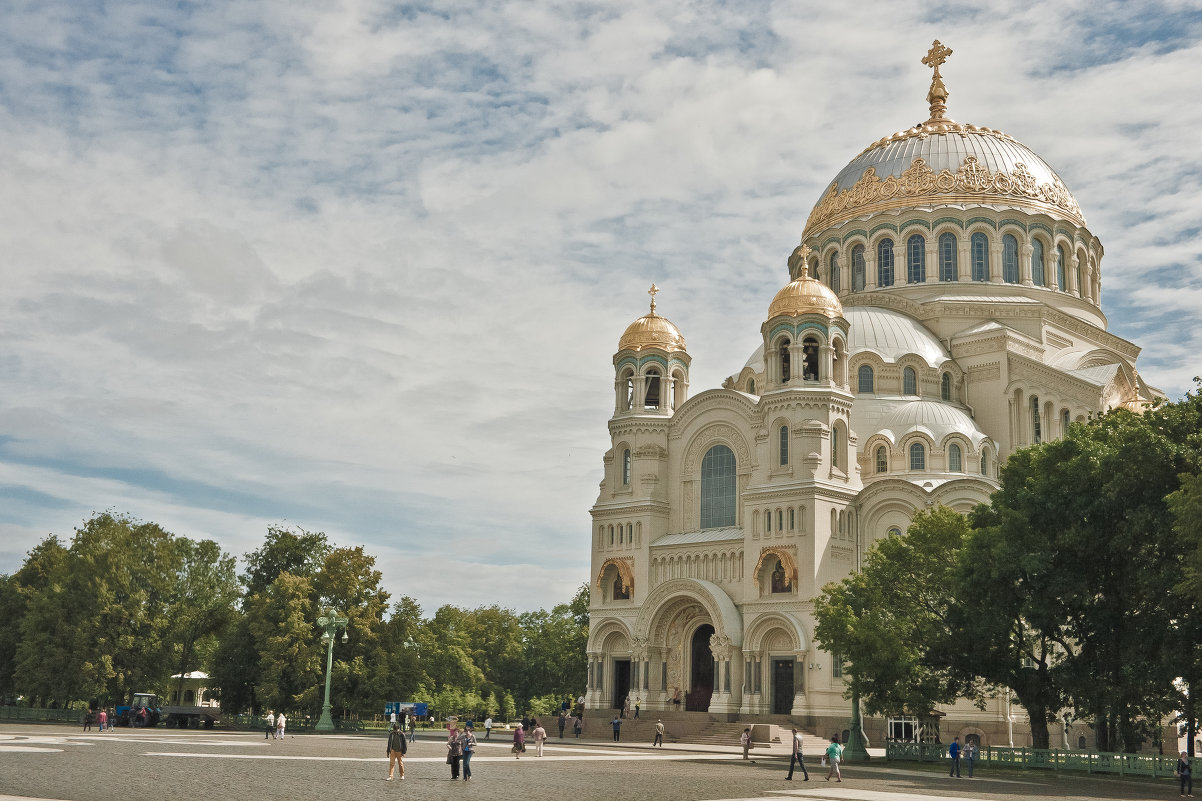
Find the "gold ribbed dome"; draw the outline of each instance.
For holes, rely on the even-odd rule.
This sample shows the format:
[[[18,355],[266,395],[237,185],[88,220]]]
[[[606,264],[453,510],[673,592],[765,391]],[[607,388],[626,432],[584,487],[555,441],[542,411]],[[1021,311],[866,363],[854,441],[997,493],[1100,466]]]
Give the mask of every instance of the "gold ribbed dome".
[[[619,342],[619,351],[626,350],[638,351],[647,348],[659,348],[669,352],[687,351],[685,340],[679,329],[668,319],[656,313],[654,295],[660,290],[653,284],[649,292],[652,297],[649,313],[632,322],[626,329]]]
[[[780,316],[797,316],[807,314],[821,314],[829,318],[841,317],[843,313],[842,305],[835,293],[820,281],[810,276],[807,261],[811,251],[807,246],[802,245],[797,248],[790,259],[790,266],[799,270],[798,276],[777,293],[769,307],[768,319]]]

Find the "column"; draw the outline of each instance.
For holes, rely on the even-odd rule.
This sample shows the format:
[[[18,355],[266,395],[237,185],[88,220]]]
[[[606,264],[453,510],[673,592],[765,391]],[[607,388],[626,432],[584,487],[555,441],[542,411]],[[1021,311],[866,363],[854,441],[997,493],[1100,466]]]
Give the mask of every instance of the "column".
[[[1019,267],[1020,283],[1024,286],[1033,286],[1031,260],[1033,249],[1029,242],[1024,241],[1019,247]],[[1045,275],[1046,273],[1046,264],[1045,266]]]
[[[939,282],[939,266],[937,240],[934,236],[929,236],[926,240],[925,250],[926,252],[926,268],[925,283],[930,284]]]
[[[990,236],[990,282],[995,283],[1002,283],[1002,248],[1000,236]]]
[[[958,238],[958,251],[957,280],[972,280],[971,266],[971,237],[966,235]]]
[[[819,346],[819,381],[831,386],[834,382],[834,360],[833,356],[834,352],[833,348],[829,344],[824,344]]]
[[[864,255],[865,263],[865,291],[870,291],[877,288],[876,252],[866,246]]]
[[[1077,278],[1077,270],[1079,263],[1075,250],[1069,252],[1066,267],[1066,290],[1075,296],[1080,297],[1081,293],[1081,289],[1078,285]]]

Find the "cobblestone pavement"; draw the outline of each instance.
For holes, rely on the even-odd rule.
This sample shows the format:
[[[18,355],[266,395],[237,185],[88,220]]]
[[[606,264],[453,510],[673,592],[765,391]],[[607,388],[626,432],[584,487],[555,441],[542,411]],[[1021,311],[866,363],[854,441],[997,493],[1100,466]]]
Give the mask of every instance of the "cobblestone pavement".
[[[31,798],[70,801],[142,801],[152,799],[199,801],[283,800],[370,801],[400,798],[499,801],[644,801],[787,801],[791,798],[843,801],[936,801],[940,799],[1145,799],[1177,797],[1177,785],[1169,780],[1127,780],[999,771],[973,779],[952,779],[936,766],[909,766],[881,761],[868,765],[844,765],[844,783],[825,782],[816,757],[810,757],[811,782],[784,781],[788,754],[780,746],[753,750],[754,762],[743,762],[737,748],[678,745],[658,750],[634,743],[615,744],[601,740],[550,740],[541,759],[531,749],[519,761],[513,758],[507,741],[481,742],[470,783],[451,782],[443,743],[432,736],[412,744],[406,762],[406,781],[388,782],[383,735],[297,735],[283,741],[265,740],[262,734],[123,729],[112,733],[84,733],[72,726],[0,725],[0,801]]]

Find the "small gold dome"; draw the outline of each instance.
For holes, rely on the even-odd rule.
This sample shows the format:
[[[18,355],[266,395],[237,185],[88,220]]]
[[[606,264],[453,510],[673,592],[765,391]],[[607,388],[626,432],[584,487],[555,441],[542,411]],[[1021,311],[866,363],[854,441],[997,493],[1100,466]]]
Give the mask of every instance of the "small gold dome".
[[[659,348],[669,352],[687,351],[685,340],[679,329],[668,319],[656,313],[654,295],[660,290],[653,284],[649,293],[652,297],[650,312],[631,323],[626,329],[619,342],[619,351],[626,350],[638,351],[647,348]]]
[[[820,281],[810,276],[806,260],[811,250],[803,245],[796,249],[790,260],[791,264],[797,264],[800,271],[797,278],[778,291],[769,308],[768,319],[780,316],[797,316],[807,314],[821,314],[829,318],[841,317],[843,313],[842,305],[835,293]]]

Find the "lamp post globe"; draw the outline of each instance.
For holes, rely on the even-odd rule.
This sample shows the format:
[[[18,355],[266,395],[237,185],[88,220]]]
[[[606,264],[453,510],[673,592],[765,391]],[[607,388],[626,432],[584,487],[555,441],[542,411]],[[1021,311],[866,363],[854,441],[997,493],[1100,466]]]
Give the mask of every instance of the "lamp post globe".
[[[334,639],[339,629],[343,630],[342,642],[346,643],[349,639],[346,632],[348,618],[335,611],[328,611],[317,619],[318,626],[323,630],[321,642],[327,646],[327,662],[325,674],[325,685],[324,700],[321,714],[314,731],[327,732],[335,730],[331,714],[330,692],[331,686],[332,654]]]

